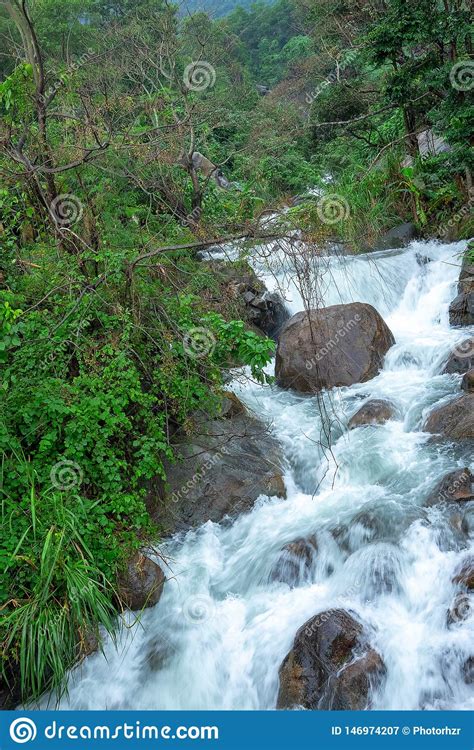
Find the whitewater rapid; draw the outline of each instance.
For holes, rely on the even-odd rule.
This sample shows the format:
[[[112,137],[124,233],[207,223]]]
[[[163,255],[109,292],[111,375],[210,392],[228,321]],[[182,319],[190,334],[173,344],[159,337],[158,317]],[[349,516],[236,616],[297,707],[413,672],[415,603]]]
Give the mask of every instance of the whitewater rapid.
[[[232,388],[251,410],[267,422],[282,445],[287,461],[286,475],[287,499],[261,497],[251,512],[221,525],[210,523],[160,544],[160,552],[169,559],[169,578],[159,605],[141,614],[138,625],[123,628],[116,647],[108,640],[103,653],[92,655],[70,675],[68,695],[61,698],[60,709],[274,709],[278,691],[278,670],[300,626],[315,614],[331,608],[346,608],[367,625],[372,646],[381,654],[388,671],[383,689],[372,697],[374,709],[474,708],[473,689],[462,680],[462,665],[473,654],[474,615],[447,627],[447,614],[456,593],[451,577],[470,551],[474,552],[473,522],[469,541],[452,526],[441,508],[422,508],[430,489],[448,472],[473,464],[472,446],[434,442],[420,429],[431,408],[459,392],[460,376],[439,374],[451,348],[473,331],[449,328],[448,307],[454,297],[464,243],[448,244],[414,243],[409,248],[354,257],[320,259],[319,293],[325,305],[359,300],[376,306],[397,338],[379,375],[369,382],[324,393],[325,425],[321,419],[321,400],[236,377]],[[271,572],[284,545],[314,533],[318,541],[318,554],[311,570],[296,588],[272,580]],[[292,313],[302,309],[303,303],[290,266],[276,250],[274,257],[254,259],[254,266],[269,288],[282,290]],[[346,431],[347,420],[368,398],[388,398],[396,404],[397,416],[386,424]],[[129,626],[136,617],[127,615]]]

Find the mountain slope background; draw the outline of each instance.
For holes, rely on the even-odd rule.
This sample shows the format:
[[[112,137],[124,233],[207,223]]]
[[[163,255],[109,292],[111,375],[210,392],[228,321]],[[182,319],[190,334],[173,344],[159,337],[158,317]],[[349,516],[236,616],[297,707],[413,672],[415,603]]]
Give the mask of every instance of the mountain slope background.
[[[255,0],[183,0],[179,5],[181,14],[196,13],[194,12],[204,11],[214,18],[224,17],[238,7],[246,9],[255,4]],[[272,4],[274,0],[259,0],[258,4]]]

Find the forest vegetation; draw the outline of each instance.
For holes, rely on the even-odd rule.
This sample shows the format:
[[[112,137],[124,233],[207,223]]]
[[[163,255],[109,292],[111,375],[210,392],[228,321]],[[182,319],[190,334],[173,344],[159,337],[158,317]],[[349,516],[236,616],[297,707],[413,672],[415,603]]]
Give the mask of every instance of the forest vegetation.
[[[5,686],[24,700],[60,684],[66,670],[82,657],[88,637],[102,626],[113,634],[116,611],[122,610],[116,579],[132,553],[160,538],[160,525],[150,519],[145,500],[152,481],[166,482],[165,464],[173,460],[173,436],[179,428],[192,435],[197,412],[217,413],[228,366],[249,365],[255,378],[264,381],[264,368],[273,355],[274,342],[254,331],[240,306],[224,298],[216,267],[202,260],[200,251],[225,239],[246,238],[250,244],[271,234],[258,217],[291,205],[285,218],[318,248],[337,240],[352,254],[374,248],[384,232],[410,221],[420,236],[460,239],[472,236],[473,165],[473,52],[469,6],[462,0],[277,0],[273,3],[207,3],[232,12],[215,19],[204,12],[185,12],[166,0],[0,0],[0,383],[1,609],[0,638]],[[186,341],[197,330],[208,331],[215,345],[207,358],[195,356]],[[330,215],[320,208],[326,196]]]

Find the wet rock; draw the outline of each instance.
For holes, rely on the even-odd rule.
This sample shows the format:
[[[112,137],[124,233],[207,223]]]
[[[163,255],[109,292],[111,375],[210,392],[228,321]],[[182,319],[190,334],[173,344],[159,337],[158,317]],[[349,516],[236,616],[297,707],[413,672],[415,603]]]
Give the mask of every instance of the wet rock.
[[[460,294],[472,292],[474,291],[474,247],[474,243],[471,242],[467,250],[464,255],[458,285],[458,293]]]
[[[462,374],[467,373],[470,369],[474,367],[474,337],[470,337],[456,346],[451,353],[442,373],[445,374]]]
[[[469,591],[474,591],[474,555],[466,559],[455,574],[452,580],[453,583],[460,586]]]
[[[312,536],[307,539],[299,539],[284,546],[276,563],[270,574],[270,580],[285,583],[292,587],[307,579],[311,571],[316,554],[318,550],[316,536]]]
[[[423,267],[427,265],[432,262],[432,259],[427,256],[423,255],[422,254],[417,252],[415,255],[417,263],[421,266]]]
[[[344,610],[330,610],[310,619],[297,633],[291,650],[284,660],[279,671],[280,685],[277,708],[288,709],[299,707],[312,710],[363,710],[369,708],[372,689],[379,686],[385,675],[386,670],[380,655],[370,646],[363,626]]]
[[[394,227],[381,236],[376,242],[372,248],[376,250],[386,250],[396,248],[401,248],[406,246],[417,237],[418,233],[417,229],[414,223],[408,222]]]
[[[470,393],[459,397],[436,409],[430,414],[423,428],[424,431],[452,440],[465,440],[474,438],[474,395]]]
[[[79,655],[79,659],[85,658],[96,652],[99,648],[100,644],[100,633],[97,631],[92,631],[90,630],[84,633],[80,632],[78,642]]]
[[[474,500],[474,494],[473,487],[474,477],[468,467],[451,472],[441,480],[425,502],[425,506],[432,507],[443,502],[450,502],[454,501],[458,502]]]
[[[474,367],[467,372],[465,374],[462,381],[461,386],[462,390],[468,393],[474,393]]]
[[[148,669],[153,672],[157,672],[167,666],[176,652],[174,645],[167,639],[161,635],[157,635],[152,640],[148,646],[145,656],[144,662]]]
[[[347,427],[351,430],[364,425],[377,424],[384,424],[395,416],[395,408],[393,404],[386,400],[380,400],[374,399],[363,405],[350,420]]]
[[[276,340],[284,323],[289,319],[290,315],[282,298],[277,292],[270,292],[266,289],[265,285],[248,265],[226,263],[219,261],[214,261],[209,264],[222,285],[224,297],[228,296],[232,300],[234,300],[241,309],[242,318],[246,318],[250,324],[260,330],[263,334]]]
[[[458,593],[455,598],[447,614],[447,622],[448,626],[461,622],[467,619],[472,609],[472,599],[467,593]]]
[[[342,550],[350,554],[365,546],[376,539],[382,539],[386,530],[379,515],[369,511],[362,511],[356,515],[348,525],[339,526],[332,531],[333,536],[336,541]]]
[[[199,526],[209,521],[218,523],[226,517],[249,511],[260,495],[286,497],[286,492],[283,477],[284,458],[280,445],[270,432],[268,426],[237,407],[237,413],[226,418],[212,419],[203,418],[196,426],[196,434],[191,437],[178,433],[174,438],[175,464],[167,463],[165,467],[167,482],[166,487],[158,486],[150,490],[147,500],[147,507],[153,519],[169,534]]]
[[[361,303],[343,304],[317,310],[297,313],[286,324],[281,332],[276,359],[276,378],[279,386],[306,393],[316,392],[328,388],[347,386],[369,380],[377,375],[383,364],[384,356],[394,343],[394,336],[377,311],[371,305]]]
[[[255,325],[268,337],[278,340],[281,330],[290,317],[290,315],[281,297],[278,293],[266,293],[256,297],[249,303],[249,315],[251,322]]]
[[[455,326],[467,326],[474,325],[474,291],[469,292],[464,292],[460,294],[454,299],[449,308],[449,317],[450,325]]]
[[[126,570],[122,572],[118,579],[118,594],[121,601],[132,611],[136,611],[156,605],[160,598],[162,593],[165,580],[165,576],[160,566],[141,553],[136,553],[128,564]]]
[[[465,684],[470,685],[474,684],[474,656],[470,656],[466,661],[463,666],[463,677]]]
[[[227,419],[231,419],[237,416],[245,415],[247,413],[244,405],[234,393],[229,391],[223,394],[220,416]]]

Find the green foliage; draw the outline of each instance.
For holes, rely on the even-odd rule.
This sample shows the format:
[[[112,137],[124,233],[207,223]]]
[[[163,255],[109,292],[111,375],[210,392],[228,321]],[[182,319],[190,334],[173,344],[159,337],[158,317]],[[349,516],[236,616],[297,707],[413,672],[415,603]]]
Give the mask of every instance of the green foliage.
[[[84,540],[91,525],[91,519],[81,497],[51,490],[38,494],[34,470],[22,454],[4,455],[2,463],[2,474],[21,473],[25,479],[23,496],[10,496],[6,488],[11,485],[11,477],[2,483],[1,502],[1,517],[2,539],[8,538],[8,547],[0,547],[0,564],[2,571],[0,594],[4,603],[0,628],[4,670],[14,662],[18,662],[21,676],[20,693],[25,697],[38,698],[45,688],[62,689],[66,670],[72,667],[91,640],[99,640],[99,622],[114,638],[115,622],[115,609],[111,601],[112,587],[96,564],[93,553]],[[13,575],[15,579],[14,593],[11,584]],[[8,682],[9,675],[7,670],[5,676]]]

